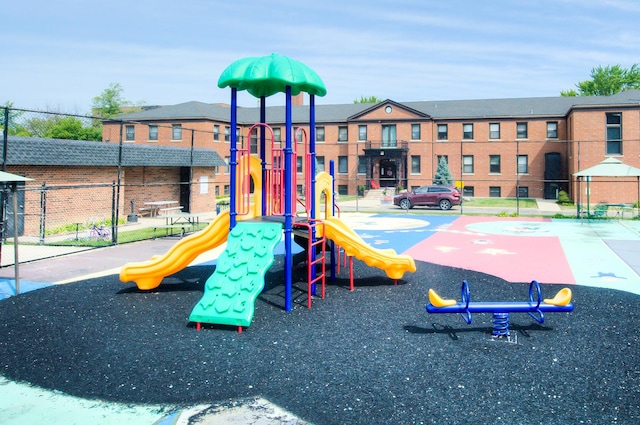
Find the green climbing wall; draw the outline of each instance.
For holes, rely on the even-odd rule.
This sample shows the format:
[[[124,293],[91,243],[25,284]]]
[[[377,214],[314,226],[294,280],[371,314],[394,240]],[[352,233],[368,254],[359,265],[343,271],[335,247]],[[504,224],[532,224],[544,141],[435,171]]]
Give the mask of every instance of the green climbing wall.
[[[264,275],[273,263],[274,258],[273,251],[282,238],[282,227],[281,223],[259,222],[239,222],[229,234],[226,249],[218,258],[215,271],[209,278],[206,283],[203,297],[195,306],[190,316],[189,321],[197,323],[207,323],[238,326],[249,326],[253,318],[255,300],[264,288]]]

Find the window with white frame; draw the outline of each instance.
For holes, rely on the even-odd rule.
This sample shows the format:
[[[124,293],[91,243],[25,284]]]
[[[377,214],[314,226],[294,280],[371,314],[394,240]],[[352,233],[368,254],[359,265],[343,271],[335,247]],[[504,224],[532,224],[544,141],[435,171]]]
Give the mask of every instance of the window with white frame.
[[[489,196],[492,197],[501,197],[501,188],[498,186],[490,186],[489,189]]]
[[[528,155],[518,155],[517,158],[517,170],[518,174],[527,174],[528,172]]]
[[[325,171],[325,157],[323,156],[316,156],[316,173],[320,172]]]
[[[559,137],[558,134],[558,122],[547,122],[547,139],[556,139]]]
[[[316,127],[316,142],[324,142],[325,140],[325,127]]]
[[[282,140],[282,129],[279,127],[277,127],[272,129],[273,131],[273,137],[275,142],[281,142]]]
[[[339,156],[338,159],[338,173],[343,174],[347,174],[348,172],[348,156]]]
[[[420,140],[421,138],[421,128],[420,124],[416,123],[412,124],[411,125],[411,140]]]
[[[411,174],[420,174],[421,172],[421,157],[418,155],[411,155]]]
[[[297,156],[296,159],[296,172],[298,173],[302,173],[303,171],[303,159],[301,156]]]
[[[622,154],[622,115],[619,111],[615,113],[606,113],[606,155],[618,155]]]
[[[348,140],[348,127],[346,126],[339,126],[338,129],[338,142],[347,142]]]
[[[489,139],[500,139],[500,124],[498,123],[490,123],[489,126]]]
[[[364,156],[360,155],[359,157],[358,155],[358,166],[357,173],[360,174],[366,174],[367,172],[367,161],[366,156]]]
[[[359,125],[358,128],[358,140],[361,141],[366,141],[367,139],[367,125]]]
[[[220,139],[220,125],[216,124],[214,124],[213,131],[213,140],[215,141],[219,141]]]
[[[148,138],[151,141],[157,141],[158,139],[158,126],[156,125],[149,125],[148,130],[149,131]]]
[[[490,162],[489,173],[495,174],[501,172],[500,155],[490,155],[489,160],[490,158],[489,164]]]
[[[448,140],[448,125],[446,124],[438,124],[437,127],[437,140]]]
[[[258,129],[256,126],[252,131],[250,137],[250,153],[253,154],[258,154]]]
[[[473,174],[474,172],[474,156],[472,155],[463,155],[462,159],[463,161],[463,168],[462,172],[465,174]]]
[[[135,129],[134,125],[126,125],[125,128],[125,140],[128,141],[134,141],[135,139]]]
[[[474,137],[474,128],[473,123],[466,123],[464,124],[463,125],[463,140],[472,140]]]
[[[230,128],[229,126],[225,126],[224,129],[224,140],[225,142],[229,142],[230,140]]]
[[[528,137],[528,124],[525,122],[520,122],[516,123],[517,130],[516,134],[516,138],[521,139],[527,139]]]
[[[172,127],[172,140],[177,141],[182,140],[182,125],[180,124],[173,124]]]

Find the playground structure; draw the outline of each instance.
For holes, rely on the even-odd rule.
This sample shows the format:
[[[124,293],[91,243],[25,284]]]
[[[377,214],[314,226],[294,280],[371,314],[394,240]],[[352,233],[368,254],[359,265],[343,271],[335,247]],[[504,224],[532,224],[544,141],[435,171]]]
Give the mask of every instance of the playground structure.
[[[468,282],[464,280],[461,287],[461,303],[451,299],[445,299],[439,296],[433,289],[429,289],[429,303],[426,307],[427,313],[459,313],[469,325],[472,321],[471,313],[493,313],[493,337],[509,337],[509,314],[526,312],[539,323],[544,323],[544,312],[572,312],[574,308],[571,302],[572,294],[570,288],[562,288],[552,299],[542,299],[540,284],[534,279],[529,285],[529,302],[471,302]]]
[[[291,311],[293,304],[293,233],[306,239],[306,260],[308,271],[307,306],[311,308],[311,296],[315,294],[316,284],[321,283],[324,298],[327,238],[334,242],[330,247],[332,277],[335,271],[335,251],[341,249],[349,256],[353,256],[385,271],[388,277],[397,280],[407,271],[416,272],[415,263],[411,257],[397,254],[392,250],[379,250],[370,246],[336,216],[337,210],[334,199],[333,161],[330,165],[330,174],[325,172],[315,173],[315,96],[327,94],[322,80],[306,65],[283,56],[273,54],[267,57],[242,59],[231,64],[219,77],[218,87],[231,87],[230,128],[237,128],[237,92],[244,89],[260,100],[260,121],[249,128],[248,135],[258,134],[257,146],[249,146],[251,137],[242,138],[240,144],[235,130],[230,132],[230,207],[204,229],[181,240],[164,255],[155,257],[145,262],[126,264],[120,272],[120,281],[135,281],[139,289],[148,290],[157,287],[164,278],[188,266],[199,254],[227,242],[227,247],[220,257],[213,275],[207,280],[203,297],[194,308],[189,320],[199,329],[201,323],[232,325],[240,330],[252,322],[255,300],[264,287],[264,274],[272,264],[274,247],[283,239],[284,247],[284,310]],[[278,141],[266,121],[266,97],[278,93],[286,93],[284,141]],[[310,98],[308,134],[301,126],[294,131],[292,121],[292,96],[306,91]],[[297,198],[297,167],[299,154],[302,158],[303,170],[304,200]]]

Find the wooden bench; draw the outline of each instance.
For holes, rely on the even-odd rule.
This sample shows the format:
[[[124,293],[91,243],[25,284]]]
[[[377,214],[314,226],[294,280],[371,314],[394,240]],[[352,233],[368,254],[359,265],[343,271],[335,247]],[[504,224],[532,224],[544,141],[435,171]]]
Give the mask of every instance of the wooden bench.
[[[172,212],[178,212],[182,210],[183,206],[178,206],[174,207],[170,207],[162,208],[158,210],[159,212],[164,214]]]
[[[141,207],[143,208],[139,208],[140,217],[141,216],[153,216],[154,208],[149,208]]]

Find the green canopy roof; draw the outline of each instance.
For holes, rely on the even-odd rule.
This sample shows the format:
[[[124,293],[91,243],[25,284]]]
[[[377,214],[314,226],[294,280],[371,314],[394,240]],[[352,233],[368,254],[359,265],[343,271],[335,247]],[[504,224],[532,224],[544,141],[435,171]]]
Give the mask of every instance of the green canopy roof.
[[[326,93],[326,89],[322,80],[315,71],[304,64],[291,58],[273,53],[269,56],[244,58],[234,62],[225,69],[218,80],[218,87],[223,88],[228,87],[235,88],[240,91],[246,90],[255,97],[267,97],[280,92],[286,92],[286,87],[290,85],[293,96],[303,92],[323,97]]]
[[[614,157],[609,157],[598,164],[594,166],[573,174],[575,177],[627,177],[629,176],[640,177],[640,169],[626,164]]]

